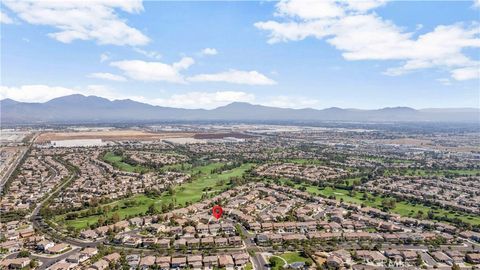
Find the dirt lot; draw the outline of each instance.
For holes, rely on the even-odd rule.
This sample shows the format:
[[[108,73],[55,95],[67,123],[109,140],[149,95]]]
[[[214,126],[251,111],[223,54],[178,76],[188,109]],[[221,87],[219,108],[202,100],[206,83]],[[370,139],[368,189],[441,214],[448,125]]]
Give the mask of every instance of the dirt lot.
[[[42,143],[49,142],[53,140],[61,140],[84,139],[101,139],[105,141],[139,140],[158,140],[170,138],[187,137],[193,137],[194,133],[176,132],[164,132],[158,133],[146,132],[138,130],[111,130],[109,131],[99,131],[65,132],[51,132],[43,133],[37,137],[35,143]]]

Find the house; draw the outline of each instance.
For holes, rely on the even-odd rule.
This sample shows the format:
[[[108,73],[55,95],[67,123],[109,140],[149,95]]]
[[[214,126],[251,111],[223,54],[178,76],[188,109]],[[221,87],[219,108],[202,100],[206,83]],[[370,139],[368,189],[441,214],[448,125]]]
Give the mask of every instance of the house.
[[[356,250],[356,257],[361,260],[368,264],[370,263],[377,264],[383,264],[387,262],[387,258],[379,252],[377,251],[362,250],[358,250],[357,252]]]
[[[111,253],[111,254],[104,256],[103,259],[109,262],[117,262],[121,257],[122,256],[118,253]]]
[[[239,253],[237,254],[233,254],[232,256],[234,260],[235,266],[240,267],[247,264],[249,261],[249,255],[246,253]]]
[[[228,245],[228,241],[227,238],[219,237],[218,237],[214,239],[215,245],[217,247],[224,247]]]
[[[73,269],[75,265],[68,262],[58,262],[52,265],[47,269],[51,270],[68,270]]]
[[[28,258],[17,258],[13,259],[6,259],[1,262],[0,263],[0,268],[2,269],[6,268],[15,269],[21,269],[29,265],[31,260]]]
[[[142,258],[141,259],[139,263],[139,267],[142,269],[147,269],[155,264],[156,260],[155,256],[146,256]]]
[[[466,256],[466,261],[473,264],[480,264],[480,253],[467,253]]]
[[[186,261],[186,257],[176,257],[171,259],[171,267],[174,268],[183,268],[187,266]]]
[[[80,237],[86,239],[93,239],[93,240],[97,238],[98,236],[98,234],[93,230],[85,230],[80,233]]]
[[[188,267],[196,269],[198,269],[202,268],[202,256],[200,255],[191,255],[187,256]]]
[[[143,238],[142,243],[143,246],[145,247],[149,247],[157,243],[157,238],[153,237],[146,237],[148,238]]]
[[[218,233],[221,228],[221,225],[219,224],[211,224],[207,227],[209,227],[209,230],[210,234],[215,235]]]
[[[218,263],[219,267],[226,267],[226,268],[230,267],[234,267],[235,264],[234,263],[232,256],[227,254],[223,254],[218,256]]]
[[[206,238],[201,238],[201,245],[203,246],[212,247],[214,244],[214,238],[212,237],[204,237]]]
[[[135,218],[131,218],[129,221],[129,222],[132,226],[136,226],[139,227],[143,225],[143,219],[139,217],[133,217]]]
[[[98,249],[97,248],[93,248],[87,247],[89,248],[86,248],[81,251],[80,252],[81,260],[83,261],[90,258],[98,253]]]
[[[26,229],[20,230],[18,231],[21,238],[25,238],[33,236],[35,233],[35,232],[33,228],[28,228]]]
[[[168,239],[159,239],[157,242],[157,244],[160,248],[167,249],[170,247],[170,240]]]
[[[198,238],[192,238],[187,240],[187,244],[189,248],[198,248],[200,245],[200,239]]]
[[[51,254],[59,254],[64,252],[71,248],[70,247],[68,244],[64,243],[60,243],[53,246],[46,250]]]
[[[127,255],[126,258],[127,263],[130,267],[132,269],[137,269],[137,267],[139,264],[140,260],[140,256],[137,254],[129,254],[131,255]]]
[[[228,244],[231,246],[240,246],[242,243],[241,237],[239,236],[232,236],[228,238]]]
[[[90,266],[93,267],[91,268],[98,270],[102,270],[106,269],[109,265],[109,263],[105,260],[101,259]]]
[[[205,235],[209,233],[208,225],[204,224],[198,224],[196,228],[198,234]]]
[[[203,259],[203,263],[205,268],[213,268],[214,266],[218,266],[218,260],[217,256],[204,256]]]
[[[74,264],[77,264],[81,262],[80,259],[80,253],[76,253],[71,255],[66,258],[66,262]]]
[[[161,268],[159,269],[169,269],[170,267],[171,257],[169,256],[164,256],[160,257],[157,257],[155,263],[157,265]]]
[[[186,246],[187,241],[185,241],[187,240],[182,238],[180,239],[175,240],[173,244],[175,249],[180,249]]]
[[[325,263],[326,263],[329,268],[338,269],[339,269],[343,266],[344,262],[343,262],[342,258],[334,254],[328,256]]]
[[[228,223],[223,223],[225,224],[221,224],[222,233],[223,232],[227,234],[231,235],[235,234],[235,228],[232,224]]]
[[[36,246],[37,251],[38,250],[45,251],[54,246],[55,244],[54,242],[46,240],[41,240],[43,241],[38,242]]]
[[[453,264],[453,260],[447,255],[441,251],[435,251],[437,252],[432,252],[431,255],[437,262],[445,263],[449,265],[451,265]]]

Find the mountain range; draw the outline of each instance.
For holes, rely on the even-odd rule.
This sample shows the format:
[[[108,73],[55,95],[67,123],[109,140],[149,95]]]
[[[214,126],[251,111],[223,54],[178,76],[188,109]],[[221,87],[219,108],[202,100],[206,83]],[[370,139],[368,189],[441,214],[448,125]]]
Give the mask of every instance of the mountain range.
[[[156,106],[129,100],[117,100],[111,101],[107,99],[95,96],[85,96],[77,94],[56,98],[43,103],[28,103],[15,101],[11,99],[0,100],[0,121],[4,124],[37,124],[60,123],[103,123],[173,121],[247,121],[251,122],[260,121],[340,121],[373,122],[471,122],[476,123],[480,122],[480,108],[474,108],[422,109],[418,110],[407,107],[392,107],[373,110],[343,109],[334,107],[320,110],[307,108],[303,109],[294,109],[271,107],[240,102],[236,102],[210,110],[202,109],[186,109]]]

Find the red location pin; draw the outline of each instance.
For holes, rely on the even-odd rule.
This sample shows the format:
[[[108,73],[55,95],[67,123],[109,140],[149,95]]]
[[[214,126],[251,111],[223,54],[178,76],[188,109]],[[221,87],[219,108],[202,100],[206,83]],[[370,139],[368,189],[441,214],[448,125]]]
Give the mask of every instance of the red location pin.
[[[212,209],[212,213],[215,218],[218,219],[220,218],[223,212],[223,210],[220,205],[215,205]]]

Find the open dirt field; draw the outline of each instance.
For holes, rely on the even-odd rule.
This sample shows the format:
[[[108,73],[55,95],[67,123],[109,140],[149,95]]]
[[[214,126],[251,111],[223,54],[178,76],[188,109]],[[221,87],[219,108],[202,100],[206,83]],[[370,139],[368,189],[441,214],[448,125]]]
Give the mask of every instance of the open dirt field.
[[[75,132],[49,132],[40,134],[37,138],[35,142],[38,143],[44,143],[49,142],[53,140],[62,140],[85,139],[101,139],[105,141],[139,140],[147,141],[148,140],[158,140],[171,138],[188,137],[193,137],[194,133],[176,132],[166,132],[156,133],[148,132],[137,130],[112,130],[108,131],[97,131]]]

